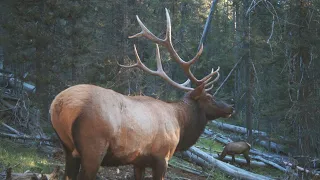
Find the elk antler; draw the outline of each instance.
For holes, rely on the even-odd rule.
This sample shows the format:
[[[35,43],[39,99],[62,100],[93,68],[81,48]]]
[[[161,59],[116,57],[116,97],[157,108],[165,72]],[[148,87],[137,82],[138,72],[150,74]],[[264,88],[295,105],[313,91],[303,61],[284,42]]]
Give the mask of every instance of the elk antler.
[[[193,88],[187,87],[186,86],[190,81],[189,79],[185,82],[181,84],[178,83],[174,81],[169,77],[167,75],[163,70],[158,44],[156,44],[156,55],[157,67],[157,71],[152,70],[145,66],[142,62],[139,56],[135,44],[134,47],[134,51],[136,56],[137,62],[138,63],[129,66],[118,64],[122,67],[130,68],[134,67],[138,67],[150,74],[159,76],[170,83],[173,86],[183,90],[188,91],[193,90]]]
[[[136,17],[138,22],[142,30],[141,32],[129,37],[130,38],[140,37],[144,37],[148,39],[157,44],[157,65],[158,69],[157,71],[153,71],[146,67],[141,61],[139,57],[135,45],[134,48],[137,59],[137,63],[131,66],[127,66],[121,65],[123,67],[139,67],[144,70],[151,74],[160,76],[174,86],[187,91],[193,90],[193,88],[186,87],[184,86],[187,81],[185,83],[181,84],[175,82],[168,77],[163,70],[161,63],[160,55],[159,50],[158,44],[159,44],[165,47],[173,58],[182,68],[189,80],[197,86],[202,85],[200,84],[205,83],[206,91],[210,91],[213,87],[213,83],[217,81],[219,77],[219,72],[220,67],[218,67],[216,71],[212,71],[210,74],[199,80],[192,74],[191,69],[191,65],[195,63],[199,58],[202,53],[203,49],[203,43],[194,58],[188,61],[184,61],[177,53],[172,44],[171,31],[171,20],[167,9],[165,9],[166,13],[167,23],[166,35],[164,39],[161,39],[156,36],[150,31],[146,27],[141,21],[137,15]],[[217,77],[212,81],[209,80],[217,73]]]

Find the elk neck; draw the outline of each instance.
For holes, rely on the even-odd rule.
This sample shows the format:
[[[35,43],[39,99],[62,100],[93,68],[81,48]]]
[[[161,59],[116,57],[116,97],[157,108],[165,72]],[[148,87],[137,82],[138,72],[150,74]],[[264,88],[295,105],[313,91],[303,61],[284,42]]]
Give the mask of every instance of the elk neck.
[[[180,138],[179,143],[176,149],[176,151],[182,151],[186,150],[190,147],[195,144],[198,139],[203,132],[207,123],[208,122],[204,112],[196,101],[191,99],[187,97],[185,97],[181,100],[173,104],[175,106],[177,119],[179,123],[180,129]]]

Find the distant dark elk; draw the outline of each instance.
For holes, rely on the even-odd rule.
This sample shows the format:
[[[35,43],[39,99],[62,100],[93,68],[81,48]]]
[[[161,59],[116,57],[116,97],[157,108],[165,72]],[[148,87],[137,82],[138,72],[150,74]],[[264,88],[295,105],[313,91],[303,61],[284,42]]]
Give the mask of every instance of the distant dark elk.
[[[174,49],[171,39],[171,26],[169,14],[166,9],[167,23],[166,37],[162,40],[152,34],[137,17],[138,21],[143,31],[129,38],[144,37],[165,47],[173,58],[181,67],[188,78],[197,87],[193,88],[175,82],[168,77],[162,68],[158,44],[156,48],[157,71],[150,70],[141,61],[134,45],[134,50],[137,60],[137,64],[122,67],[139,67],[150,74],[159,76],[177,88],[187,92],[180,101],[170,103],[145,96],[126,96],[109,89],[85,84],[73,86],[59,93],[52,102],[50,110],[53,127],[60,139],[65,152],[65,179],[71,179],[90,180],[95,179],[99,166],[115,166],[131,164],[134,166],[134,176],[136,180],[143,179],[146,167],[152,167],[153,180],[163,180],[168,164],[169,159],[173,156],[174,152],[186,150],[195,143],[204,130],[206,124],[210,120],[222,117],[230,117],[234,110],[232,106],[219,101],[207,92],[211,89],[213,84],[219,77],[219,68],[203,78],[199,80],[190,72],[190,66],[196,62],[202,52],[202,47],[194,58],[189,61],[182,60]]]
[[[224,149],[220,156],[219,154],[219,159],[221,160],[227,155],[231,155],[232,157],[232,163],[236,162],[235,161],[235,155],[238,154],[243,154],[247,162],[247,165],[250,165],[250,160],[249,153],[251,146],[249,143],[242,141],[239,142],[232,142],[227,144],[224,148]]]

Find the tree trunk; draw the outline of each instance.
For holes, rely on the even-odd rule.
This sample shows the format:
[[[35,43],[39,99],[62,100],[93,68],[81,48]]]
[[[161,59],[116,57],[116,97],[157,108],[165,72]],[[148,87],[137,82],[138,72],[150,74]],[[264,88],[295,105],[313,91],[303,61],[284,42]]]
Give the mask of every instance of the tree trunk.
[[[48,117],[49,100],[48,91],[49,88],[48,83],[48,76],[44,76],[46,73],[47,75],[49,71],[48,67],[48,63],[44,63],[47,59],[51,59],[48,56],[48,44],[49,40],[47,35],[41,32],[38,32],[39,34],[36,40],[36,78],[37,96],[36,100],[37,100],[41,110],[43,117]],[[45,7],[45,2],[43,2],[39,5],[40,7],[40,11],[43,16],[45,10],[44,5]]]
[[[316,142],[319,140],[317,131],[313,128],[319,125],[316,117],[312,117],[317,113],[313,110],[315,106],[311,103],[313,98],[311,98],[314,85],[312,80],[310,79],[310,75],[312,66],[310,66],[311,43],[309,42],[312,35],[309,28],[310,24],[308,19],[312,18],[309,12],[309,10],[312,5],[312,1],[302,0],[292,4],[291,14],[295,15],[296,19],[294,19],[299,26],[292,26],[289,33],[295,36],[290,36],[291,53],[289,63],[289,95],[292,103],[291,106],[296,106],[295,111],[291,113],[294,118],[292,121],[294,131],[296,135],[298,147],[296,153],[304,155],[315,155],[319,152],[319,148]]]
[[[245,66],[246,72],[245,70],[246,84],[246,112],[245,110],[246,117],[245,122],[246,120],[247,134],[247,138],[248,142],[252,143],[252,126],[253,122],[252,118],[253,112],[253,98],[254,78],[253,65],[250,52],[250,13],[245,13],[248,11],[245,11],[249,8],[250,2],[248,1],[243,1],[243,25],[242,23],[243,29],[243,37],[244,39],[242,49],[243,47],[244,58],[245,62]]]

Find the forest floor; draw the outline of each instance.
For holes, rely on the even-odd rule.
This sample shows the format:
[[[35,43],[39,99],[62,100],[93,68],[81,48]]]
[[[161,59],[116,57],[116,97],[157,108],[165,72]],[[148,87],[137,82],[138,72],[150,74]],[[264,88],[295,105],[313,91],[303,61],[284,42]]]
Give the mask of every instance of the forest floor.
[[[35,145],[26,144],[6,139],[0,139],[0,174],[5,174],[5,170],[9,167],[11,167],[13,173],[22,173],[28,171],[28,172],[49,174],[53,171],[56,166],[60,166],[63,170],[63,160],[64,158],[62,152],[57,155],[48,154],[44,153]],[[119,167],[101,167],[99,171],[97,179],[106,180],[126,180],[133,179],[133,166],[121,166]],[[208,178],[200,176],[190,173],[186,172],[178,168],[170,167],[170,165],[166,174],[166,180],[190,179],[195,180],[204,180]],[[146,179],[151,179],[151,169],[146,169]]]
[[[132,166],[119,166],[121,167],[116,167],[104,168],[99,172],[99,176],[101,179],[112,180],[129,180],[133,179],[133,170]],[[169,167],[166,176],[165,180],[176,180],[181,179],[200,180],[204,180],[208,177],[203,177],[186,172],[176,168]],[[146,174],[146,180],[151,180],[152,178],[151,173],[151,169],[147,169]]]
[[[0,141],[0,174],[4,172],[6,168],[11,167],[14,173],[22,173],[27,171],[35,173],[41,173],[50,174],[58,165],[63,169],[64,167],[64,158],[62,152],[53,154],[50,150],[45,152],[42,149],[38,142],[19,142],[1,138]],[[168,170],[166,174],[166,180],[182,180],[180,179],[189,180],[208,180],[212,179],[221,180],[233,179],[233,177],[227,175],[215,168],[204,170],[200,167],[187,162],[174,156],[170,161]],[[119,180],[132,179],[133,175],[133,166],[122,166],[120,167],[101,167],[98,174],[100,180]],[[283,173],[271,167],[241,167],[248,171],[281,179],[285,176]],[[209,138],[200,137],[196,144],[196,146],[206,149],[210,149],[211,153],[221,152],[223,149],[223,145]],[[210,177],[197,175],[178,168],[180,166],[186,166],[204,174],[209,174]],[[151,179],[151,169],[146,169],[146,179]],[[217,129],[213,129],[215,132],[223,134],[224,132]]]

